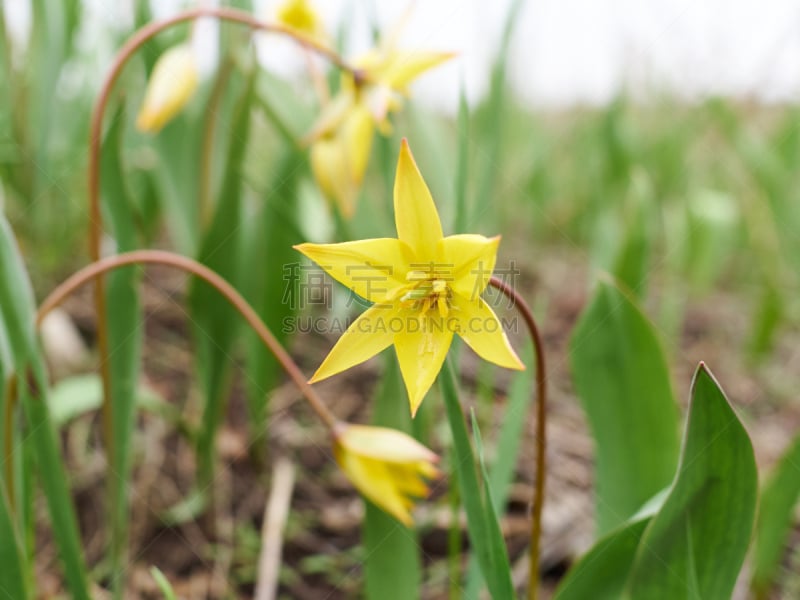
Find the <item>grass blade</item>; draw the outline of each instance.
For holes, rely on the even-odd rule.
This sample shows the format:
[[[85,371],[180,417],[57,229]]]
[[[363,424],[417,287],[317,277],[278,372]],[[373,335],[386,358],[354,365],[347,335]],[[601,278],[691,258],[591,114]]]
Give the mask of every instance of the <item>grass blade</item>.
[[[792,525],[794,508],[800,497],[800,437],[799,435],[776,467],[763,487],[755,530],[755,544],[752,559],[752,572],[751,587],[758,598],[766,598],[775,580],[775,575],[786,545]]]

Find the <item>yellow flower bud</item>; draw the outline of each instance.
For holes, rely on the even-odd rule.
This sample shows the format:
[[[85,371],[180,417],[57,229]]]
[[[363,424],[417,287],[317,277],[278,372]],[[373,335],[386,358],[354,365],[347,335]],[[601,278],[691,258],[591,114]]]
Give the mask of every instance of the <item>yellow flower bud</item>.
[[[183,109],[197,88],[199,81],[197,61],[193,51],[189,44],[182,44],[171,48],[159,58],[150,77],[143,104],[138,115],[136,124],[138,129],[144,132],[154,133],[159,131],[163,126]]]
[[[369,500],[407,526],[413,523],[410,511],[416,500],[426,497],[429,492],[427,481],[440,476],[435,464],[438,460],[438,456],[411,437],[399,431],[387,428],[348,424],[342,424],[335,434],[334,455],[341,468],[357,489]]]

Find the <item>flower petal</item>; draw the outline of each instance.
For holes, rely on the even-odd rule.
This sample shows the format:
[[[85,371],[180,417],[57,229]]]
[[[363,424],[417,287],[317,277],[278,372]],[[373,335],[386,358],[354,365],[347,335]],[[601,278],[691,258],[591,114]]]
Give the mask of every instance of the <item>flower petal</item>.
[[[475,301],[485,289],[494,270],[498,245],[500,240],[500,236],[489,238],[481,235],[471,234],[461,234],[446,237],[439,242],[439,262],[444,265],[451,265],[452,271],[452,278],[448,283],[449,287],[458,294]]]
[[[349,451],[338,443],[334,443],[334,455],[339,465],[360,493],[408,527],[413,523],[409,508],[411,503],[409,499],[403,495],[393,481],[386,464],[374,459],[361,457]]]
[[[404,92],[410,83],[426,71],[454,57],[456,54],[452,52],[429,52],[407,51],[394,51],[389,56],[385,64],[377,76],[384,83],[399,91]]]
[[[152,133],[158,132],[164,125],[180,112],[190,99],[199,85],[199,74],[195,55],[193,50],[189,44],[180,44],[169,49],[159,58],[154,67],[147,87],[143,104],[137,118],[136,126],[140,131]]]
[[[458,316],[458,335],[482,358],[503,367],[519,370],[525,370],[524,365],[511,346],[499,320],[493,311],[483,299],[470,300],[466,298],[455,295],[452,299],[454,309],[453,314]]]
[[[361,297],[373,302],[382,302],[388,292],[407,284],[406,275],[409,271],[412,254],[407,245],[395,238],[379,238],[332,244],[318,244],[304,243],[293,247],[315,262],[335,279],[352,290]]]
[[[312,170],[316,180],[326,197],[336,202],[343,216],[349,219],[354,214],[356,202],[367,167],[375,126],[368,108],[360,104],[355,104],[333,131],[321,137],[312,143],[310,155]]]
[[[399,430],[383,427],[351,424],[347,424],[339,436],[340,443],[350,451],[373,458],[396,463],[415,463],[421,461],[427,461],[434,462],[438,461],[438,456],[415,439]]]
[[[438,374],[452,342],[453,332],[447,325],[448,320],[438,317],[426,317],[417,319],[407,316],[404,323],[408,326],[404,331],[395,334],[394,343],[402,374],[408,393],[411,411],[413,417]],[[417,330],[411,323],[420,323]]]
[[[374,356],[392,344],[393,338],[390,322],[397,313],[395,308],[382,305],[376,305],[371,307],[356,319],[338,340],[328,355],[310,380],[310,383],[315,383],[363,362]]]
[[[394,190],[394,209],[398,238],[406,243],[413,249],[418,262],[436,261],[436,245],[443,237],[440,219],[430,192],[422,177],[411,153],[407,140],[403,138],[397,169]]]

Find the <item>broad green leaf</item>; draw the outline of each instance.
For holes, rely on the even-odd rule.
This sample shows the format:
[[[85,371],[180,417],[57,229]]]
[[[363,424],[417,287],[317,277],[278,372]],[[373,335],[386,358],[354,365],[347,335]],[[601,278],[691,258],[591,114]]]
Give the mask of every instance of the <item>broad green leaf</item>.
[[[770,475],[762,490],[755,531],[755,541],[752,564],[752,574],[751,587],[758,596],[765,598],[774,583],[778,566],[786,548],[793,521],[794,509],[800,497],[800,436],[798,436]]]
[[[86,569],[75,515],[60,453],[59,443],[49,417],[46,400],[46,377],[34,330],[34,315],[35,305],[29,281],[11,230],[4,217],[0,217],[0,319],[6,331],[16,371],[22,383],[19,390],[29,429],[29,440],[35,451],[38,469],[52,524],[53,535],[64,567],[64,575],[73,598],[89,600],[86,576]],[[30,390],[31,384],[39,389]]]
[[[632,566],[633,560],[646,527],[652,518],[645,518],[624,524],[599,539],[594,545],[570,570],[567,575],[560,583],[555,600],[620,600]]]
[[[588,552],[575,564],[561,581],[556,592],[555,600],[619,600],[622,594],[642,536],[652,518],[661,508],[670,490],[666,489],[653,498],[627,522],[598,540]]]
[[[420,597],[421,571],[421,559],[417,533],[399,523],[395,519],[372,504],[368,502],[363,532],[363,541],[365,549],[365,597],[371,600],[412,600]],[[383,353],[385,367],[381,385],[374,397],[373,425],[389,427],[410,433],[412,428],[405,388],[402,382],[396,358],[392,353]]]
[[[129,515],[128,483],[131,467],[131,442],[136,416],[136,390],[141,366],[142,324],[139,301],[139,267],[131,267],[113,271],[106,277],[107,333],[110,352],[107,358],[110,381],[110,408],[112,416],[111,447],[107,450],[112,463],[113,476],[110,492],[112,587],[119,598],[124,582],[124,565],[127,546]],[[115,114],[102,147],[101,174],[101,186],[103,209],[118,252],[130,251],[139,247],[135,216],[125,183],[125,173],[121,160],[124,105]]]
[[[475,457],[470,442],[462,409],[459,401],[455,376],[450,361],[446,360],[439,378],[451,432],[453,437],[454,457],[460,493],[467,516],[467,527],[471,545],[478,557],[479,563],[491,595],[496,600],[514,598],[514,593],[506,554],[496,552],[505,543],[501,535],[498,540],[499,528],[488,520],[495,517],[491,501],[486,497],[477,477]]]
[[[674,473],[678,455],[678,410],[673,398],[666,362],[652,326],[631,300],[611,282],[605,279],[600,281],[589,305],[584,311],[571,339],[570,352],[576,389],[589,419],[595,443],[596,465],[596,503],[598,532],[601,536],[622,524],[649,498],[668,485]]]
[[[626,589],[625,597],[631,600],[660,600],[666,598],[686,598],[692,600],[721,599],[730,598],[749,544],[755,514],[758,486],[758,478],[752,445],[747,433],[716,381],[702,362],[696,372],[692,386],[691,401],[680,463],[672,488],[663,506],[648,526],[642,538]]]

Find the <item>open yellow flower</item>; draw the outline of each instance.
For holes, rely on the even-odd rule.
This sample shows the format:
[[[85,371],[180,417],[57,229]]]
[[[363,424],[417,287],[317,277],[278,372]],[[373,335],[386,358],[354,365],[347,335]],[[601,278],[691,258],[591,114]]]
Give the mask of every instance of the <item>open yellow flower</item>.
[[[143,104],[138,115],[136,125],[139,130],[151,133],[157,132],[170,120],[179,113],[188,102],[198,87],[199,81],[197,61],[193,50],[189,44],[181,44],[168,49],[156,62],[147,87]]]
[[[397,430],[380,427],[348,424],[341,424],[335,433],[334,446],[334,455],[339,465],[356,488],[368,499],[407,526],[412,524],[411,510],[416,499],[425,498],[429,492],[427,481],[439,476],[439,472],[435,466],[438,456],[411,437]]]
[[[458,334],[480,357],[506,368],[524,369],[491,307],[481,298],[494,269],[499,237],[489,238],[474,233],[444,237],[439,217],[431,195],[415,163],[407,142],[403,140],[397,168],[394,190],[394,207],[398,239],[386,238],[331,244],[302,244],[295,247],[358,295],[374,303],[343,334],[312,378],[312,383],[334,375],[366,360],[393,344],[408,393],[411,411],[414,415],[440,370],[454,335]]]

